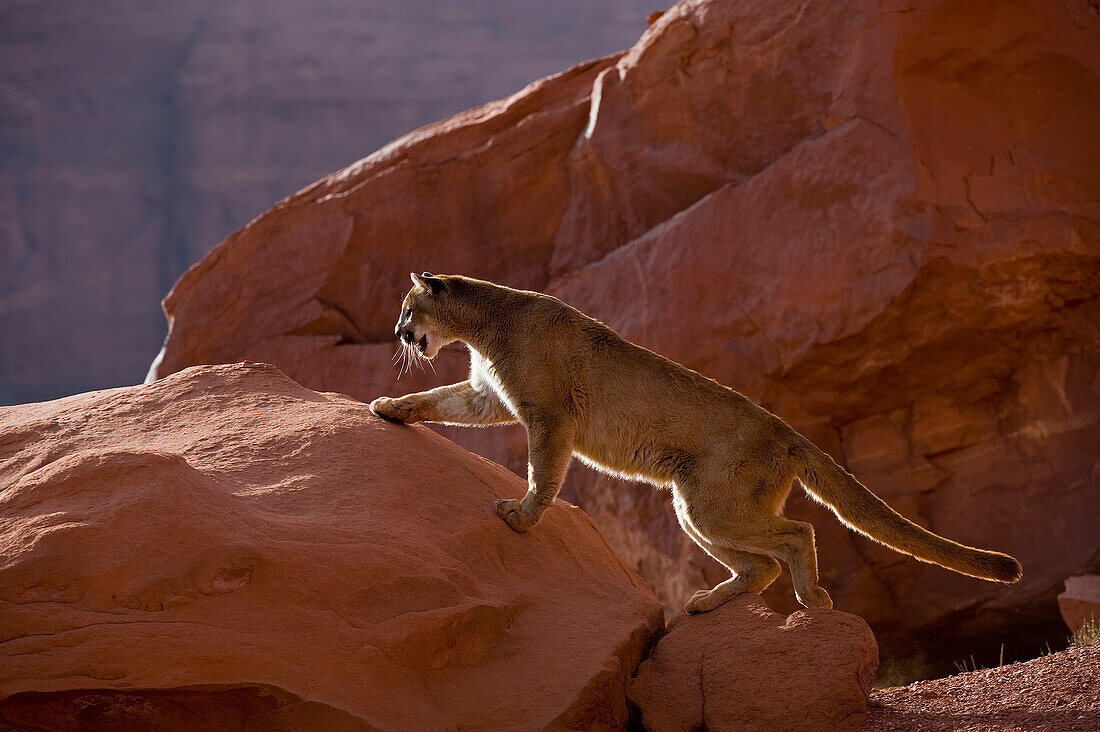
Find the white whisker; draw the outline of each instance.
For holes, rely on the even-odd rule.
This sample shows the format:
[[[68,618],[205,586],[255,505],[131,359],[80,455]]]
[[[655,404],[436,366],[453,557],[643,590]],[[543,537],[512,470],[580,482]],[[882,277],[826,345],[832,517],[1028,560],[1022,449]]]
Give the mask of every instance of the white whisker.
[[[399,348],[400,360],[398,364],[399,373],[397,378],[398,382],[404,374],[406,369],[407,359],[407,348],[403,342],[399,342]]]
[[[417,346],[399,339],[398,348],[391,361],[398,369],[398,381],[405,373],[410,373],[414,364],[418,370],[425,374],[424,362],[435,374],[436,372],[433,361],[421,352]]]

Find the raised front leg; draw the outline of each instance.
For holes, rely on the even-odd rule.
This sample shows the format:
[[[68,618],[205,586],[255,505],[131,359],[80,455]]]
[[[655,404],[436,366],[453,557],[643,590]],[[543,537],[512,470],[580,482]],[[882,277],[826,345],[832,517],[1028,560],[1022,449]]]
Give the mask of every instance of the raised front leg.
[[[573,451],[573,426],[567,419],[553,415],[538,414],[529,416],[525,419],[529,445],[529,488],[522,500],[508,499],[498,500],[495,505],[496,512],[511,528],[522,533],[537,524],[546,508],[550,505],[562,485]]]
[[[469,380],[423,392],[409,394],[398,398],[380,397],[371,402],[370,409],[378,416],[393,422],[410,423],[421,421],[437,422],[461,425],[490,425],[514,423],[516,419],[493,392],[475,390]]]

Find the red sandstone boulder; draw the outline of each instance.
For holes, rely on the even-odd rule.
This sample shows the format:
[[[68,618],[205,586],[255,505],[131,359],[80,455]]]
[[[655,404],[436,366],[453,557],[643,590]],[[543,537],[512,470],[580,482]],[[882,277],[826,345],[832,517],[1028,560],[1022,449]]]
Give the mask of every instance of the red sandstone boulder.
[[[619,729],[626,723],[625,683],[661,626],[661,607],[639,577],[615,555],[587,515],[559,500],[535,531],[519,536],[491,511],[494,498],[521,495],[526,485],[509,471],[463,450],[427,429],[385,424],[354,399],[304,389],[270,366],[242,364],[189,369],[151,385],[90,393],[51,402],[0,409],[0,598],[4,605],[0,651],[0,721],[49,728],[245,728],[245,723],[273,729]]]
[[[631,683],[627,694],[645,729],[651,732],[690,732],[694,730],[760,732],[858,729],[863,720],[878,661],[877,644],[865,621],[848,613],[819,609],[801,610],[787,617],[771,611],[758,595],[743,595],[711,612],[701,615],[677,617]]]
[[[1091,575],[1086,575],[1070,577],[1065,580],[1065,591],[1058,595],[1058,605],[1065,623],[1073,634],[1077,634],[1084,624],[1088,622],[1100,623],[1100,575]]]
[[[654,22],[632,50],[540,81],[515,95],[412,134],[282,202],[225,242],[181,279],[165,302],[171,332],[151,375],[160,377],[192,364],[255,358],[275,363],[304,384],[368,399],[462,379],[467,364],[460,350],[441,354],[434,374],[398,376],[385,368],[393,352],[392,327],[410,270],[462,273],[556,294],[635,340],[744,392],[793,424],[907,516],[955,540],[1012,553],[1025,565],[1024,580],[1012,587],[981,582],[907,559],[848,532],[827,512],[795,496],[787,512],[816,525],[822,578],[838,607],[861,614],[878,631],[885,659],[927,658],[946,672],[962,648],[993,661],[1005,636],[1023,653],[1063,634],[1053,603],[1066,575],[1099,569],[1100,524],[1089,510],[1100,490],[1100,170],[1100,23],[1088,1],[1005,0],[991,14],[985,6],[933,0],[897,7],[861,0],[811,3],[695,0],[678,4]],[[577,465],[564,486],[671,608],[724,574],[679,531],[665,494],[592,474]],[[523,472],[526,453],[522,429],[443,431],[461,443]],[[767,596],[782,611],[795,608],[786,576]]]

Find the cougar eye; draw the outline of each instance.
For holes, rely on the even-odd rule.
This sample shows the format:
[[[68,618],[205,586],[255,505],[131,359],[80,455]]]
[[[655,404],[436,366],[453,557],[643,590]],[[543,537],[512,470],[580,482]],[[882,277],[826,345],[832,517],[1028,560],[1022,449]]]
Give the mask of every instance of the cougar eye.
[[[402,316],[403,319],[407,319],[411,317],[411,308],[406,308],[403,313]]]

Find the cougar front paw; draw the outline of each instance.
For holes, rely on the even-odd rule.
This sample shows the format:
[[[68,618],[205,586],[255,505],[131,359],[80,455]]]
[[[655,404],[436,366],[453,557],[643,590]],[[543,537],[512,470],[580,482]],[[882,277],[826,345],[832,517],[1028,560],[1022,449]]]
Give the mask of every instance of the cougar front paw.
[[[397,423],[409,423],[417,421],[415,412],[410,404],[402,399],[394,399],[387,397],[378,397],[370,403],[369,407],[374,414],[386,420]]]
[[[520,500],[513,499],[500,499],[495,502],[495,510],[498,516],[506,522],[510,528],[519,533],[525,532],[538,521],[538,517],[531,517],[524,509]]]

